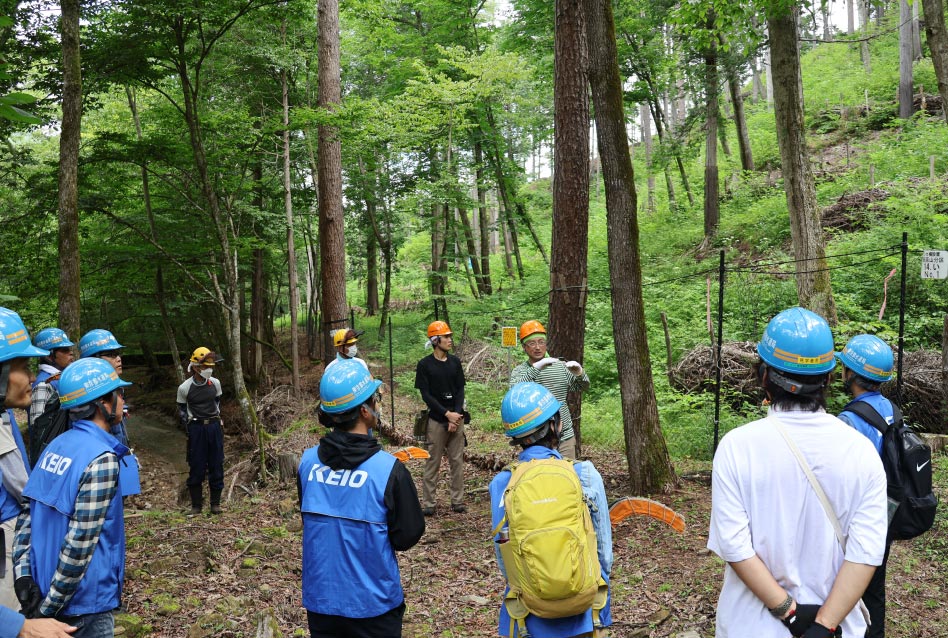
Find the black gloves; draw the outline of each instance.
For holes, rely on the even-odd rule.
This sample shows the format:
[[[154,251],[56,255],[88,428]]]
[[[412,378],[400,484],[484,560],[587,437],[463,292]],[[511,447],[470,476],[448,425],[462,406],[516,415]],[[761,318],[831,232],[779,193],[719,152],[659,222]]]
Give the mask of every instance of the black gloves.
[[[39,608],[45,598],[31,576],[23,576],[16,579],[14,583],[14,590],[21,607],[21,613],[27,618],[34,618],[39,616]]]
[[[781,621],[790,631],[793,636],[798,637],[803,636],[806,631],[815,621],[816,615],[821,607],[821,605],[809,604],[801,604],[797,603],[796,608],[794,613]]]
[[[802,633],[803,638],[838,638],[843,634],[839,628],[832,629],[825,627],[814,621],[803,635]]]

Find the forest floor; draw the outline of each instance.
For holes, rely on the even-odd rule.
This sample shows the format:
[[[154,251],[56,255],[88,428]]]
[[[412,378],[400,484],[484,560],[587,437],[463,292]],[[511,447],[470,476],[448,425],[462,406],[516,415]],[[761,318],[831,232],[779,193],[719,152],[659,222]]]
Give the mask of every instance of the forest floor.
[[[135,412],[128,430],[142,463],[143,493],[126,504],[128,550],[124,601],[128,613],[119,616],[117,635],[185,637],[308,636],[305,611],[301,606],[301,526],[295,483],[270,478],[264,486],[250,479],[255,456],[240,433],[226,436],[225,513],[190,517],[184,495],[183,437],[169,414],[145,409],[139,416],[152,433],[136,442]],[[724,564],[705,548],[710,508],[709,462],[677,461],[680,487],[656,498],[682,514],[688,523],[683,535],[644,517],[625,520],[614,531],[615,561],[612,576],[614,637],[672,637],[682,635],[713,636],[715,607]],[[407,606],[403,633],[408,638],[494,636],[503,581],[495,565],[490,537],[487,486],[494,473],[469,462],[466,471],[468,512],[451,514],[443,482],[439,494],[439,507],[419,545],[398,555]],[[948,527],[944,525],[918,540],[894,544],[889,564],[889,636],[924,638],[948,638],[945,597],[948,562]],[[311,416],[311,405],[284,406],[283,421],[301,424],[269,442],[268,452],[299,452],[316,443],[320,429]],[[624,455],[618,450],[591,449],[588,454],[603,475],[610,500],[629,494]],[[407,395],[397,397],[400,414],[411,414],[418,401]],[[941,467],[937,475],[942,503],[948,496],[948,473]],[[408,463],[419,489],[423,460]],[[501,437],[472,429],[470,438]],[[319,376],[316,369],[305,383],[311,389]],[[499,456],[508,454],[501,441],[494,441]],[[158,405],[141,395],[140,405]],[[484,448],[482,440],[468,449]]]

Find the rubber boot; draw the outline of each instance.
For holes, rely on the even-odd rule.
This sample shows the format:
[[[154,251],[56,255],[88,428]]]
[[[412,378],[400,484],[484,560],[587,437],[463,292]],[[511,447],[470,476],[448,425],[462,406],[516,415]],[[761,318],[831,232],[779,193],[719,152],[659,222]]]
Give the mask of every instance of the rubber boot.
[[[221,499],[222,489],[210,489],[210,510],[212,514],[218,514],[222,513],[221,504]]]
[[[203,485],[199,484],[197,485],[189,485],[189,489],[191,501],[191,514],[194,515],[201,513],[203,505],[203,493],[202,489]]]

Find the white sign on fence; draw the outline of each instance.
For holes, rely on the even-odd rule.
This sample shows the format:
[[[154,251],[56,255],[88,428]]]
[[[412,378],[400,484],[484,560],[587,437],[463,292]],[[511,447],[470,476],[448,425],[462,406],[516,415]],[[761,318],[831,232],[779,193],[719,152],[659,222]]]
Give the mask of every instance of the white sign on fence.
[[[944,279],[948,278],[948,251],[927,250],[923,252],[921,274],[921,278],[934,279]]]

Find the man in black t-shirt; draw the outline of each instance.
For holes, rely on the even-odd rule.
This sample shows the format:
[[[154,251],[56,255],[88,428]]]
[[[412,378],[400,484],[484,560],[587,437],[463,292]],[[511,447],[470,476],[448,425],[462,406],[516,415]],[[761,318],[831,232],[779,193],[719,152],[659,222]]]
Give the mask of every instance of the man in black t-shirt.
[[[452,333],[447,323],[438,320],[429,325],[427,334],[434,353],[419,361],[416,368],[415,384],[428,408],[427,438],[430,457],[427,461],[423,475],[422,513],[429,517],[435,513],[436,478],[440,467],[442,457],[446,452],[450,466],[450,494],[452,511],[461,513],[466,510],[464,503],[464,463],[463,454],[465,441],[464,430],[464,373],[459,359],[448,353],[453,346]]]

